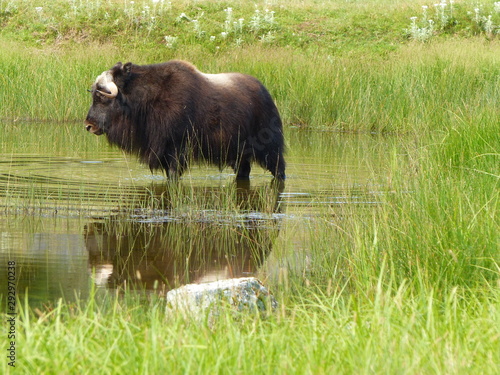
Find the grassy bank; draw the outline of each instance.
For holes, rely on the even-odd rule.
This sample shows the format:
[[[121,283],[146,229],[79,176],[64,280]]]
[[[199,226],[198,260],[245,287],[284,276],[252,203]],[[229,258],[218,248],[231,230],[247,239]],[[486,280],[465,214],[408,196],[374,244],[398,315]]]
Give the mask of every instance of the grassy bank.
[[[409,34],[411,16],[421,16],[421,5],[410,2],[387,0],[331,4],[311,1],[304,4],[291,1],[257,4],[205,2],[155,2],[87,1],[74,2],[56,1],[54,6],[34,7],[31,2],[19,1],[1,2],[2,28],[0,35],[0,99],[4,104],[0,109],[0,118],[7,120],[77,121],[84,119],[90,99],[86,91],[97,75],[118,61],[131,61],[142,64],[178,58],[189,60],[206,72],[239,71],[255,75],[264,82],[275,98],[287,125],[318,127],[347,131],[397,132],[438,130],[451,127],[453,122],[464,117],[482,122],[485,116],[498,116],[499,81],[497,28],[488,34],[480,28],[470,13],[474,13],[474,4],[466,2],[455,4],[452,16],[447,16],[447,26],[429,9],[427,18],[435,18],[436,26],[425,44]],[[481,17],[491,14],[493,25],[500,22],[500,14],[487,2],[481,9]]]
[[[329,293],[313,288],[308,292],[301,286],[302,293],[294,297],[293,305],[282,309],[275,316],[265,319],[249,316],[223,315],[215,327],[209,328],[205,325],[177,318],[166,321],[164,315],[164,302],[155,300],[145,303],[130,297],[96,301],[92,297],[88,306],[58,304],[49,312],[27,315],[24,311],[19,324],[21,338],[18,342],[19,367],[14,373],[49,373],[88,374],[98,372],[110,374],[126,372],[140,374],[164,372],[175,373],[258,373],[312,373],[317,374],[340,373],[410,373],[472,373],[497,374],[499,345],[498,336],[500,302],[497,287],[482,292],[452,288],[443,298],[436,298],[431,289],[425,294],[413,294],[405,284],[394,290],[388,290],[377,283],[370,295],[345,298],[335,285]]]
[[[167,51],[162,59],[181,58],[193,61],[201,70],[213,72],[226,71],[243,71],[259,77],[270,90],[276,101],[286,125],[347,131],[402,132],[425,132],[451,128],[456,121],[490,122],[498,118],[499,83],[497,46],[475,39],[471,40],[438,42],[430,46],[412,45],[401,47],[389,59],[371,55],[360,58],[317,56],[282,47],[251,46],[245,49],[224,53],[208,60],[202,52],[190,51],[174,54]],[[113,47],[95,46],[84,51],[47,51],[30,49],[12,52],[15,44],[3,42],[5,52],[0,58],[2,76],[0,98],[5,105],[0,108],[0,118],[10,121],[30,119],[55,122],[84,120],[90,103],[90,96],[86,91],[98,74],[120,60],[141,63],[151,63],[158,60],[134,50],[126,53]],[[30,80],[24,79],[28,73]]]
[[[38,11],[30,1],[0,1],[0,144],[2,153],[58,153],[69,142],[75,146],[69,153],[91,155],[94,150],[108,147],[69,121],[83,120],[91,100],[86,90],[98,74],[119,60],[150,63],[178,57],[192,61],[203,71],[242,71],[259,77],[272,92],[285,121],[286,132],[302,131],[296,128],[375,133],[401,138],[406,148],[387,148],[390,161],[380,182],[385,188],[379,203],[362,210],[349,204],[325,206],[313,220],[291,221],[281,228],[270,256],[260,271],[280,303],[280,309],[269,317],[224,315],[213,327],[165,315],[165,300],[154,295],[144,299],[126,291],[117,296],[95,293],[87,300],[78,303],[63,302],[34,311],[20,301],[17,337],[18,373],[497,373],[500,365],[500,54],[497,33],[486,28],[489,13],[498,24],[493,2],[485,2],[477,13],[472,2],[456,2],[454,14],[442,19],[429,3],[428,15],[437,23],[426,38],[418,38],[408,30],[416,16],[414,32],[426,33],[421,1],[417,3],[402,0],[309,2],[282,1],[270,4],[268,10],[275,11],[272,22],[264,4],[259,4],[261,28],[250,21],[256,16],[254,5],[239,2],[150,2],[155,19],[142,13],[146,3],[136,2],[132,11],[129,1],[57,2]],[[211,206],[213,195],[195,196],[193,189],[171,191],[177,206],[197,212]],[[307,248],[296,251],[295,237],[298,227],[308,235]],[[366,158],[368,168],[380,170],[379,160]],[[48,131],[41,136],[34,122],[44,121]],[[224,31],[228,7],[232,7],[232,24]],[[223,196],[217,209],[239,210],[227,206]],[[6,333],[0,339],[2,347],[7,347]],[[304,159],[314,147],[304,147]],[[9,373],[6,361],[2,361],[3,373]],[[228,189],[227,205],[235,191]],[[267,190],[261,193],[265,207]],[[239,19],[244,17],[243,26],[238,30]]]

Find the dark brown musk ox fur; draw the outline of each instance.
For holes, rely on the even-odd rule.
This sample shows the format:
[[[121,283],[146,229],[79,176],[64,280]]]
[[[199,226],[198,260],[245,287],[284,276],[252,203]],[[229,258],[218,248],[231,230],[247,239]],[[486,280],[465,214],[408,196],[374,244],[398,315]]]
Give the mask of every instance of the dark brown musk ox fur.
[[[177,177],[181,175],[190,160],[197,161],[205,160],[220,167],[231,166],[239,178],[248,180],[253,160],[267,169],[278,179],[285,179],[284,142],[281,119],[278,111],[267,89],[253,76],[237,73],[204,74],[187,62],[174,60],[164,63],[151,65],[117,64],[97,78],[91,89],[93,102],[85,121],[87,130],[97,135],[105,134],[111,144],[117,145],[129,153],[137,154],[142,162],[148,164],[151,170],[164,170],[169,177]]]

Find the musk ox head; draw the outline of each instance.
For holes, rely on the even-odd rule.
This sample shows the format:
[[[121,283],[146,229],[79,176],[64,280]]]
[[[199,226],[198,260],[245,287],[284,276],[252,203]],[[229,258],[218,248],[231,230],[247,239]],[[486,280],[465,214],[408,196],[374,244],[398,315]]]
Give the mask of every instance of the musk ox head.
[[[109,115],[113,106],[118,105],[115,101],[119,93],[119,89],[115,81],[115,75],[119,72],[129,68],[127,63],[124,67],[121,63],[117,63],[112,69],[105,71],[97,77],[90,91],[92,94],[93,102],[85,121],[86,130],[94,134],[99,135],[106,133],[110,126],[112,120]]]

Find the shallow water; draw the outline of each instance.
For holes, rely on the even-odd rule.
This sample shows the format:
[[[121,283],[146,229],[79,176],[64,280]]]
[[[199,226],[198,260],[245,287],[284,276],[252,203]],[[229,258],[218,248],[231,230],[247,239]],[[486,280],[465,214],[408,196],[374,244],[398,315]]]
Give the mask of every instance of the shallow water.
[[[287,179],[283,187],[272,184],[270,174],[255,165],[248,184],[237,184],[230,170],[219,171],[213,167],[195,166],[177,182],[169,183],[160,175],[152,175],[147,168],[102,142],[102,151],[78,154],[78,150],[68,144],[68,150],[41,150],[35,154],[17,153],[15,149],[0,154],[0,281],[4,302],[7,288],[7,262],[15,261],[18,297],[22,298],[27,289],[31,305],[52,303],[62,296],[68,300],[89,295],[91,287],[113,290],[124,285],[136,289],[154,290],[163,293],[170,289],[187,283],[212,281],[223,278],[256,275],[273,252],[273,246],[279,236],[291,239],[298,253],[305,245],[301,230],[306,231],[308,222],[324,215],[333,215],[347,205],[365,210],[380,202],[380,196],[387,191],[386,174],[397,139],[368,135],[352,135],[295,129],[288,132]]]

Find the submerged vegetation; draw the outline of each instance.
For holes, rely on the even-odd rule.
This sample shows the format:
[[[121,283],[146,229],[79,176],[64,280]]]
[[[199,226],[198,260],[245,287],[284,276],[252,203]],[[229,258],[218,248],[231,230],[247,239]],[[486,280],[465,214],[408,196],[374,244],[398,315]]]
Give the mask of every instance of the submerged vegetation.
[[[489,1],[442,1],[435,6],[426,1],[384,0],[350,1],[283,0],[252,3],[232,1],[142,1],[94,0],[54,1],[0,0],[0,152],[9,171],[2,174],[1,214],[24,222],[25,206],[40,208],[61,201],[80,211],[96,202],[133,207],[119,212],[128,219],[141,214],[141,236],[146,244],[148,234],[158,229],[151,216],[168,209],[187,222],[196,221],[192,233],[208,219],[198,215],[208,212],[231,219],[239,212],[273,213],[276,191],[267,187],[256,191],[259,208],[242,205],[234,185],[211,191],[198,182],[160,186],[160,192],[138,181],[119,187],[110,175],[104,192],[88,182],[94,177],[83,174],[67,189],[56,191],[39,182],[26,191],[12,189],[9,174],[17,165],[8,161],[16,154],[48,155],[55,164],[58,157],[90,158],[99,150],[108,150],[105,140],[85,133],[82,122],[90,104],[89,88],[96,76],[120,60],[144,64],[179,58],[190,60],[204,72],[239,71],[257,76],[269,89],[282,113],[289,150],[290,181],[304,179],[300,165],[310,158],[329,158],[318,153],[331,146],[318,144],[347,133],[396,138],[395,145],[384,150],[385,160],[368,157],[363,161],[382,192],[373,205],[361,208],[351,204],[326,205],[310,216],[307,207],[295,208],[294,215],[304,219],[284,221],[272,239],[272,251],[259,270],[280,303],[279,312],[268,317],[223,315],[215,327],[164,316],[165,302],[158,294],[139,295],[119,286],[115,295],[92,289],[89,297],[75,302],[59,300],[33,310],[26,301],[19,301],[17,349],[19,373],[156,373],[160,372],[261,373],[497,373],[500,365],[500,131],[500,54],[498,46],[499,2]],[[241,235],[249,246],[262,246],[233,220],[216,235]],[[115,229],[117,238],[131,229],[126,220]],[[67,215],[59,206],[50,215]],[[1,365],[5,374],[10,370],[5,359]],[[308,136],[311,130],[323,132],[317,137]],[[6,335],[2,333],[0,341],[6,348]],[[347,197],[354,186],[346,183]],[[309,142],[299,143],[297,133]]]

